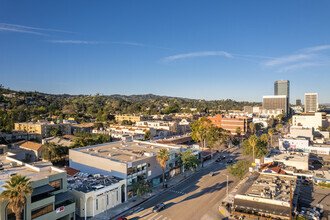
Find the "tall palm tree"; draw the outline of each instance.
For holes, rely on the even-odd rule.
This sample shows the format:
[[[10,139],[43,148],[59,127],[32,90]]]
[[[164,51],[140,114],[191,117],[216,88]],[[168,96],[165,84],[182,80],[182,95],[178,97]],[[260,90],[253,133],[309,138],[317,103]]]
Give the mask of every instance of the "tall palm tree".
[[[197,142],[199,141],[201,142],[202,150],[202,154],[204,150],[204,147],[206,147],[206,141],[207,135],[209,131],[212,126],[211,122],[208,118],[204,117],[202,117],[202,118],[196,121],[191,124],[191,131],[192,129],[191,135],[192,139]],[[203,154],[201,157],[202,166],[203,168]]]
[[[250,129],[252,134],[256,133],[255,132],[255,124],[252,122],[249,123],[249,127]]]
[[[255,135],[251,135],[253,136],[250,136],[248,140],[250,145],[252,146],[253,150],[253,164],[255,161],[255,147],[258,141],[258,137]]]
[[[241,135],[242,131],[241,127],[237,127],[235,131],[239,138],[240,143],[241,141]]]
[[[269,128],[271,129],[268,129],[268,135],[269,135],[271,139],[270,146],[272,146],[272,137],[274,133],[274,129],[273,128]]]
[[[2,186],[5,190],[0,194],[0,198],[9,202],[8,207],[9,208],[15,213],[16,219],[16,220],[20,220],[21,218],[21,214],[24,208],[26,201],[26,197],[27,195],[31,195],[33,191],[33,189],[31,185],[30,179],[25,176],[20,175],[16,175],[11,177],[7,182],[6,180],[6,184]]]
[[[163,180],[163,189],[165,186],[165,175],[166,163],[169,159],[169,154],[168,150],[164,149],[161,149],[157,155],[157,161],[158,161],[162,168]]]

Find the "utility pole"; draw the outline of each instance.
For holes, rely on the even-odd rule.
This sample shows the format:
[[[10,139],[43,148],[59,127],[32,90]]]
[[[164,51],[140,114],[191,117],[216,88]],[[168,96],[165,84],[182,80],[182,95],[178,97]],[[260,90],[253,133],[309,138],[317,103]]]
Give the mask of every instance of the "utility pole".
[[[227,199],[229,199],[228,185],[228,174],[227,177]]]
[[[292,220],[292,181],[290,181],[290,220]]]

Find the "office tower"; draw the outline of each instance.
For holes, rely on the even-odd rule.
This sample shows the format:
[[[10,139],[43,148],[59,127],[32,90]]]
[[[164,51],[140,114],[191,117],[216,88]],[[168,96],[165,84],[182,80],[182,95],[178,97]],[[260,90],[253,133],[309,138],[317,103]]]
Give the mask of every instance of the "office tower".
[[[318,110],[318,94],[316,93],[305,93],[305,111],[306,113],[313,112],[317,112]]]
[[[289,104],[290,102],[290,84],[289,80],[281,80],[279,81],[275,81],[274,84],[274,95],[283,95],[287,96],[288,102]]]
[[[296,106],[301,106],[302,104],[301,99],[296,99]]]
[[[263,109],[269,110],[273,110],[282,109],[284,114],[287,115],[288,113],[288,100],[287,96],[283,95],[276,95],[272,96],[263,96]]]

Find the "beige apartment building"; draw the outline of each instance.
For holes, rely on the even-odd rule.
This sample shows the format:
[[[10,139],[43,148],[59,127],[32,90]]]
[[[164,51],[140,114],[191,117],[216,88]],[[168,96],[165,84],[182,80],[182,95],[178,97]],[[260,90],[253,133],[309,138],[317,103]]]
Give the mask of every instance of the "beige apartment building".
[[[56,124],[53,122],[23,122],[19,123],[15,123],[15,130],[18,131],[24,131],[26,132],[40,134],[41,138],[45,138],[50,136],[50,131],[54,129],[58,129],[63,134],[61,135],[66,135],[71,134],[71,124],[67,123],[60,123]]]
[[[150,119],[150,117],[149,116],[141,115],[117,115],[116,114],[115,119],[117,122],[121,122],[125,120],[127,121],[131,121],[135,123],[135,122],[142,121]]]

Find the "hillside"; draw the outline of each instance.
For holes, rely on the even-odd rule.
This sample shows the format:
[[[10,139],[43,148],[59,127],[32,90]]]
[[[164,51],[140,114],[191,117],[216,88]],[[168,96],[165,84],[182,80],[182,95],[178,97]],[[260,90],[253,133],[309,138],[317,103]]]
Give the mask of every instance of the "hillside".
[[[139,95],[131,95],[129,96],[117,94],[113,95],[80,95],[58,94],[59,95],[41,93],[36,91],[34,92],[16,91],[7,89],[0,87],[0,129],[8,131],[12,129],[14,122],[33,121],[46,118],[50,116],[58,116],[62,119],[66,118],[73,117],[79,122],[87,122],[94,118],[100,121],[108,121],[112,120],[114,114],[166,114],[180,112],[191,112],[191,110],[201,112],[217,112],[221,110],[237,109],[241,109],[246,105],[260,105],[260,103],[240,102],[228,99],[226,100],[216,100],[210,101],[182,98],[175,97],[159,96],[151,94]]]

